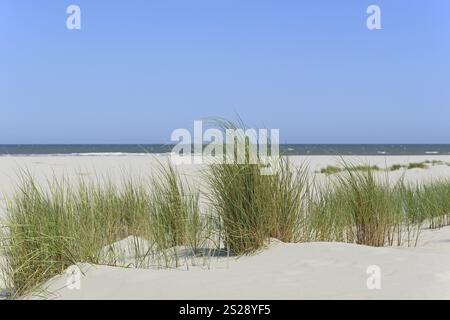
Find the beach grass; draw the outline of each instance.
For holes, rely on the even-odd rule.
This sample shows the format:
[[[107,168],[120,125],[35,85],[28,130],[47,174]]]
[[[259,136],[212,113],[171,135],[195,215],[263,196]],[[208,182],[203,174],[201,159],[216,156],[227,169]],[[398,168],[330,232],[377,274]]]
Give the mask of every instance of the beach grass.
[[[435,166],[446,165],[447,163],[443,161],[437,160],[424,160],[426,161],[418,162],[414,162],[406,164],[395,164],[389,167],[387,171],[397,171],[401,169],[411,170],[412,169],[427,169],[431,166]]]
[[[428,168],[428,164],[425,162],[418,162],[414,163],[409,163],[406,168],[409,169],[426,169]]]
[[[266,201],[270,196],[271,186],[269,177],[260,175],[261,166],[257,164],[215,164],[211,166],[206,178],[211,192],[208,196],[211,205],[218,219],[225,245],[232,254],[242,254],[254,251],[262,247],[270,231],[269,225],[270,219],[268,208]]]
[[[62,272],[71,265],[82,262],[111,265],[117,265],[121,259],[116,252],[105,252],[105,248],[117,241],[133,236],[151,243],[151,247],[139,248],[140,242],[130,244],[142,260],[147,254],[155,258],[161,266],[178,265],[178,261],[169,249],[178,246],[185,246],[195,251],[201,244],[200,233],[206,237],[207,220],[199,215],[198,194],[182,185],[181,178],[171,166],[160,170],[158,175],[150,179],[151,183],[126,179],[120,187],[113,184],[109,179],[87,182],[80,180],[75,183],[65,179],[59,180],[55,178],[48,181],[45,186],[40,186],[30,174],[22,172],[21,183],[15,197],[8,201],[7,216],[3,224],[1,238],[2,250],[7,263],[3,266],[2,273],[8,288],[14,288],[14,295],[20,295],[32,289],[40,283]],[[132,263],[136,265],[146,265],[141,263]]]
[[[267,204],[270,206],[270,232],[269,236],[285,242],[298,242],[304,240],[304,235],[302,231],[304,227],[309,199],[312,187],[312,182],[305,164],[297,168],[293,168],[287,158],[280,158],[278,169],[274,175],[269,176],[271,180],[270,196]]]
[[[344,172],[349,170],[354,171],[397,171],[401,169],[411,170],[412,169],[427,169],[431,166],[450,165],[444,161],[436,160],[426,160],[421,162],[414,162],[406,164],[394,164],[384,169],[377,166],[365,165],[353,165],[350,169],[348,168],[329,165],[326,167],[319,170],[319,172],[326,175],[330,175]]]
[[[350,168],[343,166],[345,167],[340,167],[329,165],[326,167],[321,169],[319,172],[326,175],[331,175],[343,172],[350,171],[377,171],[381,170],[378,166],[374,165],[354,165]]]
[[[133,180],[125,177],[119,186],[108,179],[70,181],[64,178],[52,178],[42,187],[28,172],[22,172],[20,184],[14,197],[8,200],[7,215],[2,224],[0,241],[3,255],[7,263],[1,267],[8,288],[12,288],[14,297],[23,295],[74,264],[82,262],[124,266],[115,252],[105,255],[104,248],[120,240],[133,236],[150,244],[146,248],[135,242],[135,248],[142,262],[150,256],[156,258],[157,267],[179,266],[178,250],[185,247],[195,254],[206,247],[216,251],[224,248],[232,255],[250,254],[263,248],[272,237],[284,242],[337,241],[373,246],[416,245],[421,227],[439,228],[450,224],[450,182],[445,180],[415,185],[407,184],[401,179],[395,184],[389,183],[388,172],[380,172],[377,166],[343,163],[341,173],[319,182],[309,176],[307,166],[293,167],[286,158],[280,156],[275,171],[270,175],[262,174],[265,164],[261,161],[250,163],[247,154],[244,163],[218,163],[209,165],[203,177],[208,186],[206,196],[208,216],[200,206],[199,191],[192,188],[171,164],[164,164],[147,180]],[[132,263],[133,267],[150,267],[150,263]]]
[[[390,171],[397,171],[405,167],[405,166],[399,164],[395,164],[391,166],[387,169]]]
[[[208,171],[204,177],[210,191],[208,198],[213,212],[218,219],[221,233],[227,250],[235,255],[252,253],[264,246],[271,237],[286,242],[297,242],[302,238],[301,231],[306,205],[306,199],[309,189],[309,181],[306,167],[292,168],[288,159],[277,155],[272,155],[273,174],[264,174],[263,172],[268,166],[259,154],[252,156],[251,151],[257,149],[247,136],[241,134],[235,137],[235,145],[225,145],[224,154],[230,155],[228,148],[231,148],[231,159],[210,165]],[[245,126],[242,122],[236,123],[228,121],[219,120],[214,123],[223,131],[230,129],[245,131]],[[239,157],[237,148],[239,144],[243,150],[242,157]],[[271,140],[267,140],[267,144],[270,151]]]
[[[262,164],[217,164],[211,165],[206,178],[211,192],[208,196],[211,205],[220,222],[221,230],[227,249],[234,255],[251,253],[263,247],[271,237],[286,242],[298,242],[302,237],[300,230],[305,215],[306,201],[309,185],[307,174],[303,168],[291,170],[289,162],[285,159],[280,159],[278,169],[274,175],[261,175]]]
[[[352,226],[348,232],[354,232],[353,237],[356,243],[365,245],[376,246],[384,246],[395,225],[397,210],[395,199],[392,195],[388,181],[377,181],[373,171],[370,167],[367,171],[361,171],[355,170],[355,166],[348,164],[346,167],[346,174],[338,177],[335,187],[337,194],[346,198],[341,200],[348,215]]]
[[[424,183],[413,187],[409,187],[410,191],[410,211],[414,213],[414,217],[417,222],[427,224],[429,228],[435,229],[436,228],[440,228],[450,224],[450,182],[445,180],[438,180],[428,183]]]
[[[190,244],[195,246],[198,232],[199,232],[199,209],[198,205],[199,194],[189,189],[183,182],[181,178],[172,165],[164,166],[161,165],[157,173],[151,179],[152,188],[150,193],[149,204],[150,204],[149,211],[151,215],[151,223],[152,233],[157,240],[156,242],[164,249],[176,246],[182,246]]]
[[[327,167],[320,169],[320,173],[327,175],[335,174],[338,173],[342,172],[342,170],[341,168],[336,166],[328,165]]]
[[[376,179],[375,175],[376,167],[364,166],[364,170],[360,170],[361,166],[345,163],[342,175],[338,175],[331,183],[319,190],[316,200],[311,202],[309,217],[309,233],[312,240],[321,241],[340,241],[373,246],[385,246],[398,223],[398,208],[392,188],[384,179]]]
[[[84,182],[80,180],[76,186],[64,179],[60,180],[55,179],[49,180],[45,188],[37,184],[31,175],[23,172],[21,185],[15,197],[9,201],[6,221],[4,225],[2,239],[7,265],[3,273],[7,275],[7,284],[16,290],[15,294],[22,294],[36,285],[63,271],[68,267],[77,262],[102,263],[108,264],[108,261],[101,261],[99,253],[102,247],[124,237],[142,224],[142,208],[145,197],[137,190],[134,183],[130,183],[121,194],[109,180],[102,184]]]

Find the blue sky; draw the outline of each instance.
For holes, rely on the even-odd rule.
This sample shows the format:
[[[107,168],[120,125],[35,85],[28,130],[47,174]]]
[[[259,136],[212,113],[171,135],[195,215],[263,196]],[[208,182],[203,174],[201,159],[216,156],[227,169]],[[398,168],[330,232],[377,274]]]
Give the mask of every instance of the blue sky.
[[[0,7],[0,143],[166,143],[175,128],[192,129],[194,119],[213,116],[235,117],[238,113],[250,127],[280,128],[281,143],[450,143],[450,0],[307,0],[129,0],[70,0],[1,0]],[[382,30],[369,31],[366,27],[366,9],[371,4],[380,5],[382,14]],[[81,7],[81,31],[66,29],[66,7],[75,3]]]

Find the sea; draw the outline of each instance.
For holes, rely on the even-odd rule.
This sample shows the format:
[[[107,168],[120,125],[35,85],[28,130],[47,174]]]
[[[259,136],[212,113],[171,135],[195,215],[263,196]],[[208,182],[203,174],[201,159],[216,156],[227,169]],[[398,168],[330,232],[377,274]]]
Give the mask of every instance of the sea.
[[[58,156],[81,156],[130,155],[162,154],[171,152],[174,146],[169,144],[10,144],[6,145],[0,145],[0,156],[33,156],[37,155]],[[378,155],[382,156],[395,155],[450,155],[450,144],[282,144],[280,147],[280,154],[287,155]]]

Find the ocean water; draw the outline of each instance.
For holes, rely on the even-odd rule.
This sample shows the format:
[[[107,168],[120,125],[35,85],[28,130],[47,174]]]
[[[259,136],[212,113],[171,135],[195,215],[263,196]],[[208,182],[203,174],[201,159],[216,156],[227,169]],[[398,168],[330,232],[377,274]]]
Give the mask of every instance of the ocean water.
[[[280,153],[287,155],[378,155],[382,156],[391,155],[450,155],[450,144],[347,144],[284,144],[280,146]],[[73,144],[61,145],[24,145],[0,145],[0,156],[7,156],[20,155],[24,156],[39,155],[50,155],[59,156],[76,155],[80,156],[87,155],[125,155],[129,154],[140,155],[151,153],[155,154],[170,153],[174,145],[162,144],[89,144],[77,145]]]

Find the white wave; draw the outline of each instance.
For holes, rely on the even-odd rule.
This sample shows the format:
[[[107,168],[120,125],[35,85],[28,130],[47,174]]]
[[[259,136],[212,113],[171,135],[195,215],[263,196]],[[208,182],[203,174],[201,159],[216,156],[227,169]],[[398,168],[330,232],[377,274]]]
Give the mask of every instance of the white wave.
[[[129,155],[136,156],[143,156],[151,154],[149,153],[133,153],[115,152],[106,152],[102,153],[72,153],[67,155],[72,156],[131,156]]]
[[[165,153],[134,153],[112,152],[106,152],[104,153],[70,153],[48,154],[0,154],[0,157],[63,157],[84,156],[155,156],[160,155]]]

